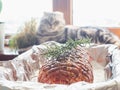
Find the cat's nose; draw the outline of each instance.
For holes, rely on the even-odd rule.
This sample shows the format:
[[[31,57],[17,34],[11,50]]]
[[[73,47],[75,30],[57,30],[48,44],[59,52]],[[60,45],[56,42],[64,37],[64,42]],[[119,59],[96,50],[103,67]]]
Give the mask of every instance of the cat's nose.
[[[54,29],[54,27],[55,26],[51,25],[51,29]]]

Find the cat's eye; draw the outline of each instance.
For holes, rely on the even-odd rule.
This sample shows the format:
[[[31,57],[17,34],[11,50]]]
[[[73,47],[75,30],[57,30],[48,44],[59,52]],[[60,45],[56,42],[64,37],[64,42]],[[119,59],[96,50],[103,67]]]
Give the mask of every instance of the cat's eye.
[[[45,22],[45,24],[47,24],[51,26],[53,25],[46,19]]]
[[[54,25],[58,25],[59,23],[59,21],[55,21],[54,24]]]

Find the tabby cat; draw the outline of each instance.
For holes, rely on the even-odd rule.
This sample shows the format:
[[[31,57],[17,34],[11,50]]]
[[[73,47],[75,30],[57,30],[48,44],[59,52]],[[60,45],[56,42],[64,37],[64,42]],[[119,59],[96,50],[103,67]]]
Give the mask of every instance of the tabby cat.
[[[38,34],[44,33],[45,34],[46,32],[46,35],[49,30],[49,32],[53,32],[61,29],[65,26],[65,21],[63,13],[59,12],[44,12],[44,14],[40,22],[40,25],[38,30]]]
[[[69,26],[65,25],[65,22],[64,17],[62,12],[48,12],[43,15],[45,16],[43,16],[38,29],[37,34],[39,41],[39,43],[42,43],[48,41],[55,41],[61,43],[65,43],[67,40],[71,38],[71,39],[76,40],[83,38],[90,38],[92,43],[103,44],[114,44],[120,47],[120,41],[118,37],[107,29],[108,28],[92,27],[81,27]]]

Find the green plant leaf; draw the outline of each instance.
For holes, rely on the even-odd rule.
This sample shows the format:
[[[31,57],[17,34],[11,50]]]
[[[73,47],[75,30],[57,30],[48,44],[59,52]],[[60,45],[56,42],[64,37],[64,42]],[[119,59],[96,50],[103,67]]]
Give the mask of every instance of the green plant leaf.
[[[2,1],[0,0],[0,13],[2,9]]]
[[[16,34],[12,37],[10,42],[9,43],[12,48],[15,48],[20,49],[29,47],[35,45],[39,44],[38,41],[36,34],[36,30],[38,30],[36,28],[37,24],[36,19],[32,18],[31,19],[31,20],[24,23],[24,25],[20,28],[19,29],[18,33]]]
[[[87,38],[87,39],[74,40],[70,39],[63,45],[59,46],[57,45],[49,47],[46,48],[48,49],[44,52],[43,52],[42,56],[43,55],[47,58],[57,59],[58,58],[61,56],[64,56],[66,52],[70,52],[71,50],[72,49],[76,47],[78,46],[76,45],[84,46],[81,44],[90,44],[90,39]]]

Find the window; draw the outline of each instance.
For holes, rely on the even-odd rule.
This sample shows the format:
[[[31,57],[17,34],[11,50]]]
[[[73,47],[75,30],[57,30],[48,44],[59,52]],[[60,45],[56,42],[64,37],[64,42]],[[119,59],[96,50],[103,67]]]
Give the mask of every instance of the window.
[[[72,24],[72,3],[73,5],[72,1],[74,0],[53,0],[53,11],[59,11],[64,13],[64,17],[66,21],[66,24]]]
[[[38,18],[39,21],[44,11],[52,11],[53,9],[54,8],[54,12],[56,10],[60,10],[64,12],[65,14],[65,18],[67,22],[68,20],[67,24],[72,24],[73,22],[73,25],[86,26],[94,26],[111,27],[120,27],[120,15],[119,10],[120,6],[119,4],[119,0],[6,0],[2,0],[3,4],[3,8],[1,13],[0,16],[0,21],[1,19],[6,22],[6,26],[5,24],[6,29],[6,33],[14,33],[17,31],[18,27],[22,25],[24,21],[25,21],[31,18],[31,17]],[[55,5],[53,5],[52,4],[53,1]],[[55,6],[57,2],[57,5],[59,6]],[[54,6],[54,7],[52,9],[52,6]],[[59,2],[61,1],[61,3]]]
[[[52,8],[52,0],[2,0],[3,4],[2,12],[1,12],[0,16],[0,20],[4,21],[5,23],[5,33],[9,34],[16,33],[16,32],[21,25],[26,21],[32,18],[32,17],[34,18],[38,18],[39,21],[44,11],[50,11],[54,10]]]
[[[119,0],[73,0],[73,23],[74,25],[85,26],[95,26],[110,27],[120,27],[120,11],[119,13],[120,5]]]

